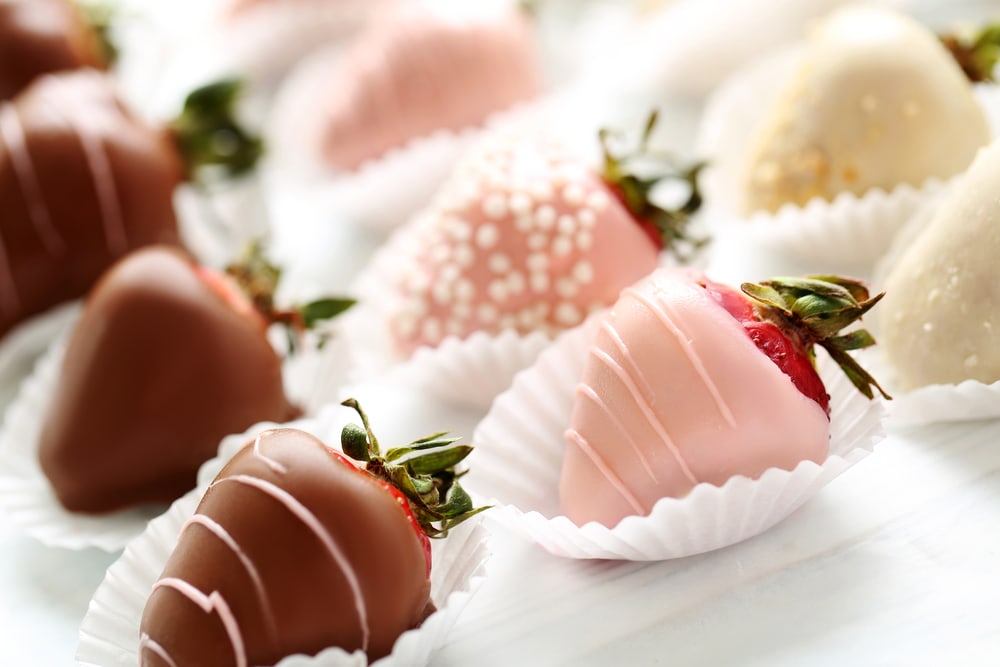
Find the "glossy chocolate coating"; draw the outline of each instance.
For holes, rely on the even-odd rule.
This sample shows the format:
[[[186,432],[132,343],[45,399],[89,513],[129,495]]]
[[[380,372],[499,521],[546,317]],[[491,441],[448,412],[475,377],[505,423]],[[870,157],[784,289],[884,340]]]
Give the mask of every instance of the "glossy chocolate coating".
[[[0,322],[0,336],[21,320],[83,295],[115,260],[134,248],[155,243],[179,244],[172,196],[183,176],[183,165],[169,134],[138,121],[120,102],[108,77],[91,69],[80,71],[41,77],[12,103],[0,104]]]
[[[230,665],[272,665],[288,654],[303,653],[312,655],[328,647],[366,650],[370,661],[388,654],[399,634],[420,624],[431,609],[425,559],[418,538],[403,507],[377,480],[328,451],[324,444],[308,433],[292,429],[274,429],[247,444],[219,473],[184,530],[146,604],[140,628],[140,664],[149,667],[172,665],[224,667]],[[205,602],[212,602],[212,610],[202,609]]]
[[[39,445],[41,465],[61,503],[72,512],[100,513],[142,503],[171,501],[194,487],[199,465],[216,454],[222,436],[240,432],[258,421],[287,421],[297,413],[283,393],[280,359],[266,339],[259,322],[237,312],[198,276],[191,261],[173,248],[153,247],[136,251],[114,266],[95,286],[69,339],[60,381],[43,424]]]
[[[42,74],[85,67],[102,68],[106,66],[97,37],[75,6],[66,0],[4,0],[0,5],[0,101],[12,98]]]

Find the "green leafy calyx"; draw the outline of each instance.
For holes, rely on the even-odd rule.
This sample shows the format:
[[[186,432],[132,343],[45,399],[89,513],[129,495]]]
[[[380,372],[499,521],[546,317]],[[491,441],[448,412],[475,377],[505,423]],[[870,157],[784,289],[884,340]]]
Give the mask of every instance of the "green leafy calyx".
[[[789,277],[776,278],[758,283],[742,283],[741,290],[752,299],[758,317],[776,324],[787,336],[793,337],[812,358],[814,344],[823,347],[838,364],[858,390],[868,398],[874,398],[873,386],[885,399],[892,399],[877,382],[848,352],[875,345],[874,337],[865,329],[857,329],[842,335],[841,331],[861,318],[883,297],[883,292],[871,298],[864,282],[838,276],[813,276],[803,278]]]

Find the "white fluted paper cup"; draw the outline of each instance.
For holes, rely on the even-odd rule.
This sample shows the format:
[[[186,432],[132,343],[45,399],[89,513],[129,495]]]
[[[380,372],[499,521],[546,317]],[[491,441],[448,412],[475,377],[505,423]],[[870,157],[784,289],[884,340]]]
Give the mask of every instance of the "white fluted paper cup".
[[[540,355],[535,364],[518,375],[509,390],[498,397],[472,437],[475,453],[465,487],[478,498],[495,505],[489,516],[556,555],[573,558],[656,560],[684,557],[728,546],[763,532],[792,513],[830,481],[869,454],[883,435],[881,402],[866,399],[824,354],[818,368],[831,397],[830,454],[821,465],[805,460],[792,470],[770,468],[758,480],[736,475],[723,485],[698,484],[686,497],[659,499],[648,516],[629,516],[612,528],[592,521],[580,527],[559,513],[559,482],[574,393],[597,322],[594,317],[580,327],[566,333]]]
[[[82,664],[102,667],[123,666],[134,667],[138,662],[139,625],[146,600],[176,544],[182,527],[195,510],[208,486],[229,459],[259,430],[255,429],[247,434],[227,438],[220,448],[219,456],[206,463],[199,472],[199,486],[174,503],[166,513],[150,522],[144,532],[129,543],[121,557],[109,569],[102,583],[96,591],[81,625],[76,658]],[[372,663],[380,667],[427,665],[436,648],[442,645],[468,601],[484,581],[489,551],[486,531],[478,517],[450,531],[448,539],[432,541],[431,597],[438,609],[417,628],[403,633],[396,642],[390,655]],[[289,656],[278,663],[278,667],[363,667],[369,664],[363,652],[348,653],[338,648],[329,648],[314,656],[299,655]],[[314,420],[289,424],[308,431],[327,443],[337,443],[342,422],[331,409]]]
[[[924,207],[932,205],[957,178],[929,178],[920,185],[901,184],[889,190],[873,188],[861,195],[843,192],[830,201],[816,197],[802,206],[788,203],[774,213],[764,211],[746,214],[742,187],[751,140],[801,57],[802,46],[796,45],[782,49],[751,63],[728,79],[708,100],[696,143],[700,153],[710,162],[703,180],[707,214],[718,222],[717,234],[724,234],[728,226],[745,228],[757,244],[818,265],[825,271],[866,272],[888,250],[897,234]],[[1000,93],[995,85],[978,85],[973,92],[986,114],[994,135],[1000,125]]]

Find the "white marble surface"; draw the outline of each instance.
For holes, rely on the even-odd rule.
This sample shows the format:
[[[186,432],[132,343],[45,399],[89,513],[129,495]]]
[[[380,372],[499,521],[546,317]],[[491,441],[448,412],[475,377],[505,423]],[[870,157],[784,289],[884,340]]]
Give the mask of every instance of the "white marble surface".
[[[531,665],[654,665],[770,667],[1000,665],[1000,421],[961,423],[891,431],[873,454],[833,482],[779,526],[744,543],[715,552],[674,561],[647,563],[561,560],[511,536],[496,526],[489,580],[468,607],[449,642],[431,663],[437,667]],[[0,514],[0,664],[37,667],[72,665],[78,623],[106,567],[118,556],[94,550],[74,551],[47,548],[23,536]],[[374,382],[356,389],[379,423],[392,422],[384,441],[442,427],[470,435],[479,415],[426,404]],[[722,280],[799,268],[767,257],[753,256],[738,238],[717,247],[714,276]],[[949,2],[913,2],[937,19]],[[1000,9],[1000,3],[978,2],[965,5]],[[13,386],[2,386],[0,396],[10,396]]]

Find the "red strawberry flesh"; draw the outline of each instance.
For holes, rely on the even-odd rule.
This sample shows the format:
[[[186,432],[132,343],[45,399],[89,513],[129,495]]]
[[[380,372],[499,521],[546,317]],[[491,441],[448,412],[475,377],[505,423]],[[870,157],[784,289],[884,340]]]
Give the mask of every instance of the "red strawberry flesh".
[[[699,283],[717,303],[739,322],[755,345],[787,375],[802,394],[818,403],[829,416],[829,396],[806,349],[791,339],[778,327],[773,323],[760,320],[751,302],[740,292],[728,286],[702,278]]]

